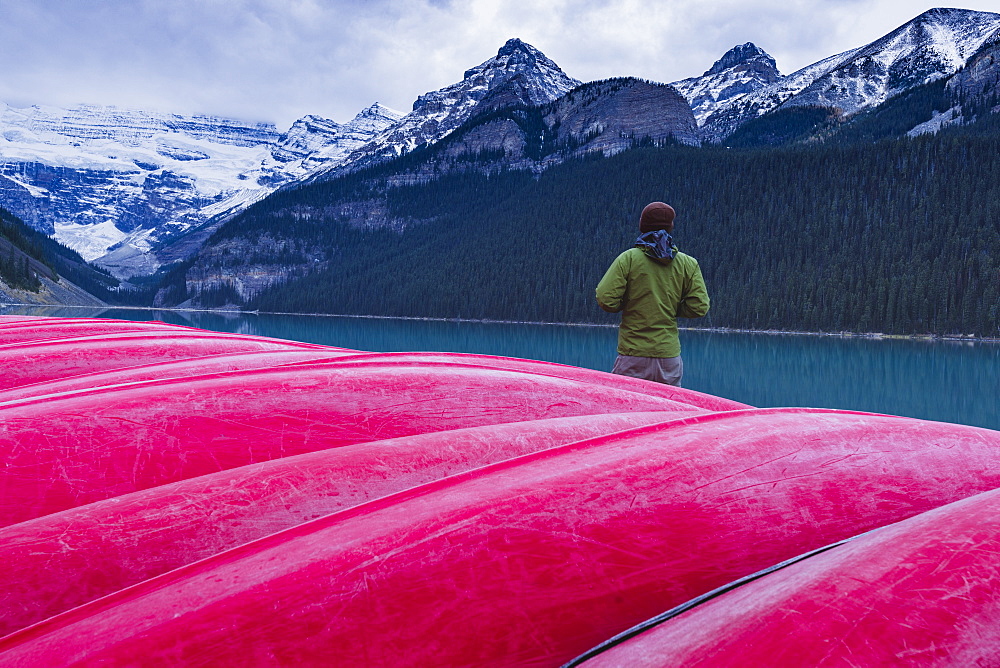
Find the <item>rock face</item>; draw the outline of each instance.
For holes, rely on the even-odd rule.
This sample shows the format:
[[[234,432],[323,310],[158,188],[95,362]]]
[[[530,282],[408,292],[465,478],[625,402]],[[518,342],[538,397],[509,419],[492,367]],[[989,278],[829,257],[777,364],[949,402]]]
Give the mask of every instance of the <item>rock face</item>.
[[[777,68],[774,58],[752,43],[747,42],[730,50],[700,77],[689,78],[672,84],[688,101],[699,124],[703,124],[709,115],[722,105],[733,103],[749,94],[776,83],[782,78]]]
[[[700,144],[696,121],[684,98],[672,86],[631,78],[618,78],[583,84],[548,104],[535,107],[518,106],[478,113],[438,143],[438,150],[428,160],[437,171],[449,169],[448,159],[460,168],[469,163],[462,158],[477,156],[476,169],[518,168],[537,172],[570,158],[594,152],[609,156],[640,144],[654,144],[669,140],[691,145]]]
[[[393,126],[352,153],[345,162],[345,169],[394,157],[424,145],[432,144],[456,129],[476,113],[484,113],[501,107],[534,106],[552,101],[578,85],[579,81],[568,76],[538,49],[518,39],[509,39],[496,56],[465,72],[462,81],[422,95],[414,102],[413,110]],[[333,165],[327,172],[341,166]]]
[[[701,77],[685,80],[674,84],[689,101],[698,119],[703,139],[713,142],[721,141],[744,123],[776,109],[797,106],[815,106],[830,107],[847,116],[881,104],[890,98],[917,86],[952,75],[985,43],[1000,31],[1000,14],[957,9],[932,9],[870,44],[827,58],[784,77],[772,67],[773,59],[750,43],[730,51]]]
[[[997,33],[982,46],[979,51],[970,58],[966,66],[947,82],[947,89],[957,99],[963,99],[983,109],[996,113],[1000,108],[996,106],[996,97],[1000,84],[1000,33]]]
[[[247,299],[271,285],[288,279],[290,266],[307,267],[313,262],[326,261],[326,255],[315,248],[303,253],[301,245],[286,239],[277,240],[268,235],[263,235],[250,242],[245,239],[234,239],[203,248],[196,262],[185,275],[185,287],[189,294],[203,296],[213,292],[220,293],[228,289],[243,299]],[[161,294],[154,306],[163,305]],[[211,304],[218,307],[223,304]]]
[[[87,105],[72,109],[41,107],[18,109],[0,104],[0,202],[31,225],[122,276],[152,272],[160,265],[151,251],[176,237],[202,225],[214,217],[238,210],[321,165],[342,158],[399,119],[402,115],[375,103],[344,125],[315,116],[303,117],[282,135],[272,125],[205,116],[192,117]]]
[[[582,86],[554,102],[545,116],[545,122],[551,128],[556,128],[557,142],[581,145],[576,153],[599,150],[607,156],[627,149],[635,142],[646,140],[658,141],[671,139],[688,144],[699,144],[696,121],[684,98],[671,86],[630,78],[606,80]]]

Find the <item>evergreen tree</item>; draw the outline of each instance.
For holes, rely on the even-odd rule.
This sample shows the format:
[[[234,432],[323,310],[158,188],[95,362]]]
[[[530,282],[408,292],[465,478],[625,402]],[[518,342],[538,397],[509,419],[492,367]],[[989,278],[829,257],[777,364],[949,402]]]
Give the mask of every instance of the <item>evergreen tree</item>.
[[[259,310],[577,322],[613,322],[594,303],[593,288],[615,256],[634,242],[640,208],[653,199],[670,202],[678,210],[677,245],[700,260],[713,300],[709,317],[689,324],[737,328],[999,336],[1000,232],[1000,135],[972,127],[909,139],[884,139],[877,142],[833,142],[754,148],[639,146],[612,157],[573,160],[534,176],[528,172],[460,170],[405,180],[409,163],[384,165],[329,182],[284,191],[262,201],[220,229],[210,243],[243,238],[251,245],[284,244],[284,257],[298,266],[293,278],[256,295],[247,306]],[[390,227],[356,225],[341,212],[351,209],[384,211]],[[921,114],[930,108],[928,100],[912,99]]]

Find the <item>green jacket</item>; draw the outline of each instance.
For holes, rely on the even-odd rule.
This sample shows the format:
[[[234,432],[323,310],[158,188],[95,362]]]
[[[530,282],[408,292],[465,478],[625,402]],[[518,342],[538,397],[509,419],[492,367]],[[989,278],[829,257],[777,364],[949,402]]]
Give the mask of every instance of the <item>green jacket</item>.
[[[679,356],[681,352],[676,317],[693,318],[704,316],[709,311],[710,301],[701,271],[696,259],[679,251],[672,259],[654,259],[639,248],[630,248],[617,257],[597,286],[596,295],[599,306],[607,312],[623,312],[618,341],[618,353],[631,356],[664,358]]]

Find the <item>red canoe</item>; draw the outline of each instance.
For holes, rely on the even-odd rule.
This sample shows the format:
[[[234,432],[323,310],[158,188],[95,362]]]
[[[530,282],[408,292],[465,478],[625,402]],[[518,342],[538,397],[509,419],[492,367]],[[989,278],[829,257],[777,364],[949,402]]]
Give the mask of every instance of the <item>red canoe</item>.
[[[667,667],[680,666],[809,667],[821,665],[889,666],[905,665],[1000,666],[1000,511],[1000,490],[993,490],[885,527],[782,568],[697,605],[577,664],[590,668],[601,666]]]
[[[0,528],[0,590],[4,592],[0,612],[0,636],[60,612],[173,569],[304,522],[431,481],[516,456],[638,426],[697,414],[663,412],[598,415],[513,423],[439,432],[350,446],[274,460],[186,480],[114,498]]]
[[[733,651],[743,665],[812,664],[830,642],[871,664],[904,660],[900,646],[921,652],[913,655],[953,663],[995,662],[992,628],[996,500],[990,493],[939,511],[930,510],[1000,486],[1000,432],[861,413],[802,409],[747,410],[737,402],[629,378],[544,362],[448,353],[369,353],[155,323],[0,315],[0,557],[8,566],[0,579],[0,632],[21,629],[0,641],[0,665],[102,664],[557,665],[663,610],[806,551],[884,525],[907,520],[777,571],[698,606],[590,660],[634,663],[639,653],[666,666]],[[888,628],[869,609],[915,622]],[[923,591],[958,592],[943,601]],[[874,637],[885,645],[864,655]]]
[[[691,390],[585,368],[576,367],[549,362],[486,355],[462,353],[450,353],[405,352],[401,353],[361,353],[340,357],[337,361],[341,366],[357,362],[365,364],[375,361],[402,364],[444,363],[465,365],[549,376],[664,398],[690,405],[700,409],[715,411],[723,411],[744,409],[750,406],[731,400]]]
[[[0,390],[67,378],[72,376],[117,370],[159,363],[226,354],[295,351],[301,355],[297,360],[289,358],[285,363],[350,354],[354,351],[272,340],[249,336],[216,334],[193,331],[173,332],[134,332],[62,339],[35,340],[0,346],[0,366],[4,371],[0,376]],[[106,380],[114,382],[110,376]]]
[[[6,402],[0,408],[0,458],[7,464],[0,472],[0,526],[175,481],[268,460],[346,445],[443,430],[539,419],[640,411],[690,411],[697,406],[672,399],[548,375],[445,362],[399,362],[372,360],[344,364],[336,360],[113,385]]]
[[[194,328],[175,325],[159,322],[138,322],[104,319],[50,318],[34,318],[10,321],[0,321],[0,343],[7,344],[36,340],[89,336],[133,332],[157,332],[200,331]]]
[[[435,481],[309,522],[159,576],[41,622],[0,640],[0,658],[8,665],[42,665],[54,662],[118,665],[137,663],[201,665],[556,665],[664,609],[800,553],[1000,485],[1000,432],[894,417],[804,409],[768,409],[709,414],[553,448]]]

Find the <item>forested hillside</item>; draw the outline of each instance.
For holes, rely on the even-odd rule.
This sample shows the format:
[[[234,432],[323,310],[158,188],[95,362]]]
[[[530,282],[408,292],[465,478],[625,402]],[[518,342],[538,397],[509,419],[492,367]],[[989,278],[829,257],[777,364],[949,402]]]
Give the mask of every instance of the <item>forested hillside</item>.
[[[251,297],[246,306],[260,310],[584,322],[610,322],[594,303],[593,288],[616,254],[630,245],[636,235],[639,210],[650,200],[666,200],[678,210],[676,237],[679,248],[699,258],[714,302],[709,317],[698,323],[717,327],[994,336],[1000,334],[1000,185],[995,177],[1000,161],[1000,144],[995,133],[954,132],[864,145],[824,145],[758,149],[666,147],[633,149],[608,159],[580,160],[553,168],[536,179],[522,172],[452,174],[427,183],[385,189],[371,173],[289,192],[267,199],[217,232],[215,246],[237,237],[250,243],[283,238],[286,258],[301,275]],[[338,223],[337,203],[375,199],[395,229]]]
[[[5,209],[0,208],[0,280],[11,288],[37,293],[42,287],[42,278],[56,282],[62,276],[91,295],[103,300],[113,299],[116,295],[112,290],[118,286],[118,281],[105,272],[88,264],[74,251],[26,225],[17,217]]]
[[[37,292],[42,285],[37,275],[55,276],[54,268],[45,262],[38,239],[32,234],[33,230],[17,223],[18,219],[5,210],[0,209],[0,281],[12,288]]]

